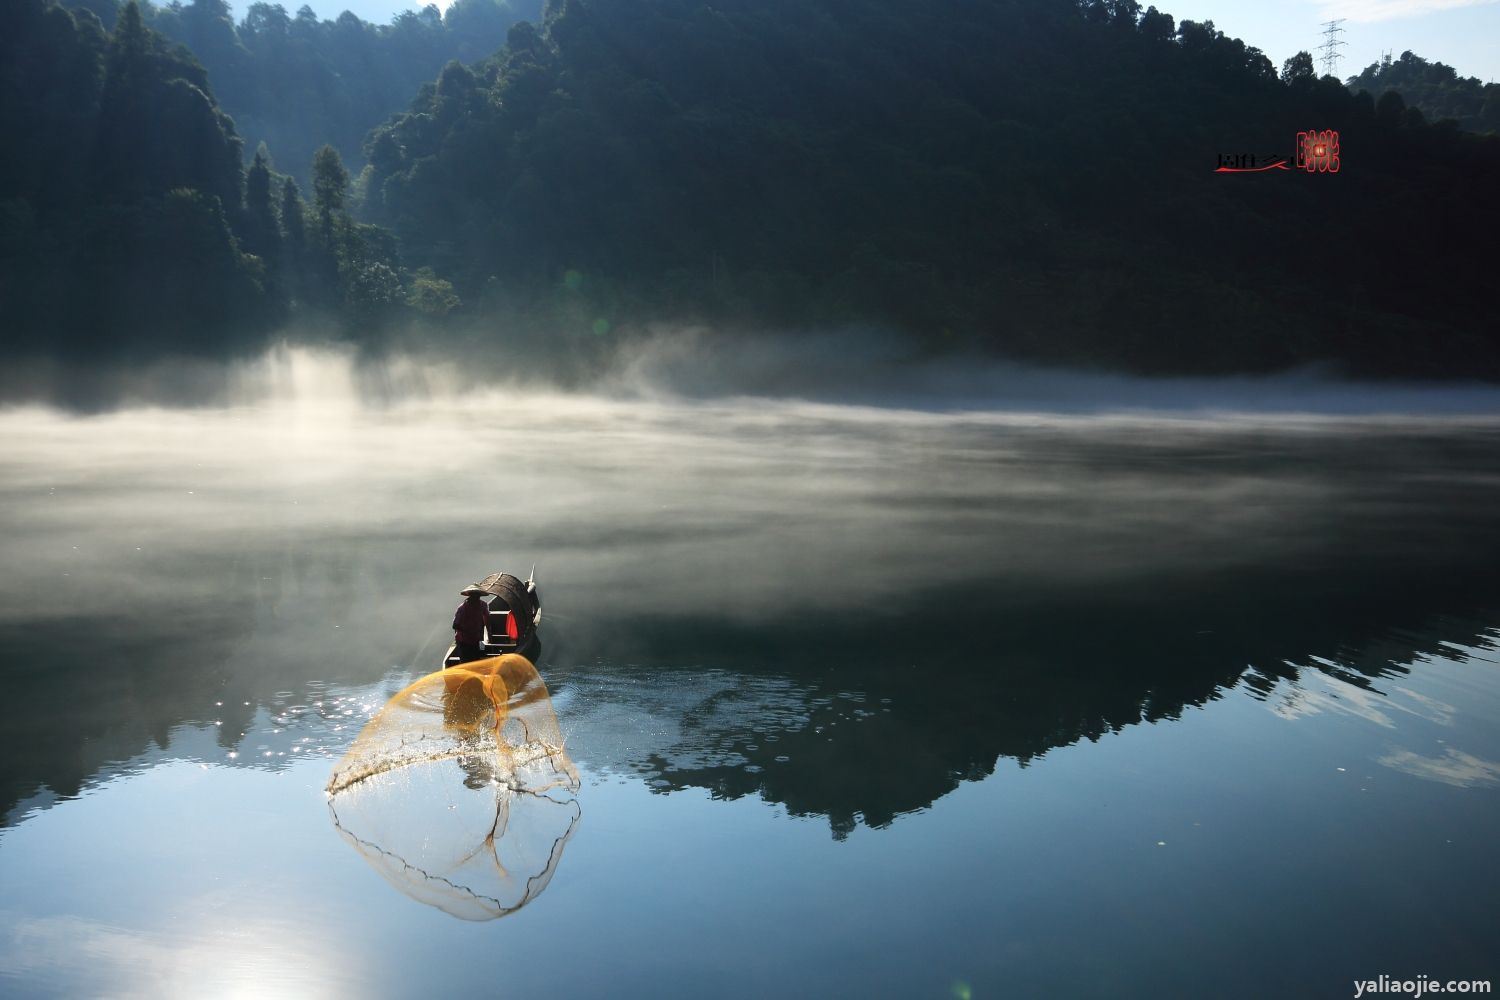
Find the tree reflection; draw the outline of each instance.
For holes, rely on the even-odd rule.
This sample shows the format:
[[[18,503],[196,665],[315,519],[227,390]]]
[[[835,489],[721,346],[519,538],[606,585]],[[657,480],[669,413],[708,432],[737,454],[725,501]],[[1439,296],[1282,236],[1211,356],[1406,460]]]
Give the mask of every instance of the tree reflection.
[[[1055,594],[1023,596],[994,591],[924,595],[933,608],[921,643],[902,644],[854,619],[791,624],[775,633],[708,622],[665,621],[638,629],[629,643],[616,639],[607,660],[657,666],[574,672],[565,680],[586,690],[580,701],[614,714],[646,715],[670,737],[625,755],[589,735],[608,721],[574,717],[579,761],[633,770],[661,793],[696,786],[726,800],[755,794],[795,815],[824,816],[839,839],[862,823],[875,829],[927,806],[965,781],[985,778],[1006,757],[1024,767],[1051,751],[1133,726],[1173,720],[1239,686],[1262,700],[1282,681],[1311,669],[1379,694],[1382,679],[1405,674],[1419,658],[1453,656],[1453,645],[1493,649],[1500,613],[1468,603],[1484,586],[1476,580],[1427,578],[1416,591],[1381,578],[1309,576],[1274,580],[1240,574],[1231,579],[1141,588],[1134,600],[1118,591],[1087,601]],[[571,638],[593,648],[611,641],[590,634]]]

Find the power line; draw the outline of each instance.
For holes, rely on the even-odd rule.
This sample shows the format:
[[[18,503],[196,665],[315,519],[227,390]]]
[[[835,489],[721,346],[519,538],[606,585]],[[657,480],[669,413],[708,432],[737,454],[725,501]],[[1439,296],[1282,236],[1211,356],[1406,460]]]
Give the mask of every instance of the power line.
[[[1324,41],[1320,48],[1322,69],[1324,75],[1338,76],[1338,65],[1341,57],[1338,50],[1346,44],[1340,37],[1343,32],[1342,25],[1346,19],[1341,18],[1322,23]]]

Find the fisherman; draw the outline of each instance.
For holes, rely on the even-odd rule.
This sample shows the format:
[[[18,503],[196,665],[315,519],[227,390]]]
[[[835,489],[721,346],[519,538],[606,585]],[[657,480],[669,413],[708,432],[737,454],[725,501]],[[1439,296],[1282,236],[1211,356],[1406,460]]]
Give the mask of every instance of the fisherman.
[[[483,658],[482,644],[488,615],[488,607],[482,599],[486,592],[476,584],[462,590],[461,595],[466,599],[457,607],[453,620],[455,651],[460,663]]]

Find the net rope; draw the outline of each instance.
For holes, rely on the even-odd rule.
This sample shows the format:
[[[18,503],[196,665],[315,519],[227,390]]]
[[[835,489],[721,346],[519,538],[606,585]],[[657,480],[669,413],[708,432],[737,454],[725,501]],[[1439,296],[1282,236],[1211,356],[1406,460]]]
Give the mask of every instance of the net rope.
[[[566,752],[547,688],[529,659],[509,654],[459,665],[425,676],[399,691],[366,726],[335,767],[326,788],[335,829],[388,881],[410,897],[466,920],[492,919],[511,913],[535,898],[549,882],[581,814],[576,798],[580,779]]]

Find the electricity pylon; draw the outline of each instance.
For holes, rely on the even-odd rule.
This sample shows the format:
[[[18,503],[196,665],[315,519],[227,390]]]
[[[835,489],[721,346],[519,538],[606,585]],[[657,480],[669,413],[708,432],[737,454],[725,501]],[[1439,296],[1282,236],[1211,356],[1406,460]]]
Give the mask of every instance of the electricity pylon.
[[[1322,70],[1324,75],[1338,76],[1339,49],[1347,44],[1339,37],[1343,31],[1341,26],[1345,19],[1341,18],[1322,23],[1324,41],[1320,48]]]

